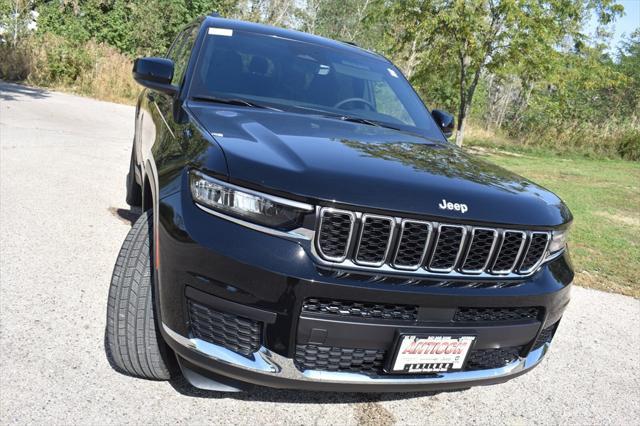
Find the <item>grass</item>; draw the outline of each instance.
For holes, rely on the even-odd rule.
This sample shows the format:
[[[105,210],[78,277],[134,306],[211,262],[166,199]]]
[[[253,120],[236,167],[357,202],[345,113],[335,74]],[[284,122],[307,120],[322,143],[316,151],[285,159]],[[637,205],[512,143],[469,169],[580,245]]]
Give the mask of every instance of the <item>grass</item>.
[[[574,216],[569,245],[575,269],[577,273],[575,283],[584,286],[640,298],[640,163],[620,160],[592,159],[581,157],[543,155],[537,152],[519,153],[495,149],[471,148],[491,161],[546,187],[561,197],[570,208]]]

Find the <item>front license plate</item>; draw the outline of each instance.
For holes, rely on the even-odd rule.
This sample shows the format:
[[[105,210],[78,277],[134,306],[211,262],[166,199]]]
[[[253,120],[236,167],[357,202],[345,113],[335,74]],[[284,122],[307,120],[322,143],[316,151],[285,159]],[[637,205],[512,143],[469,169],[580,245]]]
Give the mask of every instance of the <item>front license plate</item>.
[[[392,373],[423,373],[444,372],[462,368],[474,340],[476,336],[465,336],[401,335],[400,342],[391,370]]]

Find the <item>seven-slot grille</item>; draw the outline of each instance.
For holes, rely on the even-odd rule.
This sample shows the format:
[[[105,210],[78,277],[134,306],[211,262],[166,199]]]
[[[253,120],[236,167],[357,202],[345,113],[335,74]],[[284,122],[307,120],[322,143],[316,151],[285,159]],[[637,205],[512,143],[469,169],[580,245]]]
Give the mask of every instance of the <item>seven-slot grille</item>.
[[[364,214],[329,208],[321,208],[316,243],[317,250],[324,260],[350,267],[376,268],[386,266],[399,270],[429,272],[443,274],[455,272],[470,275],[486,273],[496,275],[527,275],[535,271],[543,260],[549,243],[550,232],[528,231],[436,223],[378,215]]]

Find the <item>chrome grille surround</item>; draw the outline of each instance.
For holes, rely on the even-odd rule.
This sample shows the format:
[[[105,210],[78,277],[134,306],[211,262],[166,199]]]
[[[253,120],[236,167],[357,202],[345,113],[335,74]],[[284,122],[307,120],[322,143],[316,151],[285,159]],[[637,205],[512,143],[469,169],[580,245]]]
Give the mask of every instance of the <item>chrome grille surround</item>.
[[[551,239],[548,232],[530,232],[530,240],[526,250],[522,256],[522,260],[523,259],[519,268],[519,272],[522,274],[528,274],[536,270],[540,265],[543,261],[548,249]],[[546,236],[545,240],[542,251],[541,250],[542,255],[540,255],[538,260],[532,264],[529,268],[523,268],[522,265],[529,260],[528,258],[533,250],[534,238],[541,238]]]
[[[350,247],[356,220],[356,216],[353,212],[330,208],[324,208],[320,210],[320,217],[317,235],[318,248],[323,257],[327,260],[334,262],[341,262],[346,259]],[[323,240],[323,229],[326,224],[325,219],[328,215],[344,215],[350,217],[350,226],[346,240],[344,254],[341,256],[336,256],[328,255],[322,250]]]
[[[498,277],[503,278],[520,278],[531,275],[537,271],[544,261],[550,259],[548,249],[551,238],[551,231],[530,231],[519,229],[453,224],[419,220],[322,207],[317,209],[316,229],[312,250],[319,264],[332,268],[336,267],[345,270],[357,270],[389,274],[407,274],[421,276],[469,277],[480,278]],[[362,261],[357,258],[365,225],[372,220],[381,220],[388,221],[390,229],[390,238],[384,243],[384,260],[373,262]],[[325,255],[322,249],[321,227],[326,225],[332,214],[349,214],[350,222],[347,248],[344,256],[334,257]],[[426,236],[424,245],[416,243],[415,237],[412,241],[412,253],[407,259],[417,259],[417,250],[421,251],[419,264],[398,264],[396,260],[404,249],[401,245],[408,240],[403,240],[408,225],[423,225],[420,236]],[[482,268],[464,268],[465,262],[473,253],[473,241],[479,231],[483,231],[486,240],[487,235],[493,235],[488,255],[484,260]],[[462,234],[459,245],[453,237],[448,240],[448,251],[453,261],[445,267],[433,263],[443,229],[446,233],[452,229],[459,229],[458,234]],[[534,264],[528,253],[534,237],[538,246],[531,253],[542,252]],[[544,250],[540,251],[539,247],[546,238]],[[527,258],[527,268],[519,269]],[[480,264],[477,253],[475,261],[469,264]],[[485,240],[484,252],[488,244]],[[507,256],[500,261],[502,255]]]

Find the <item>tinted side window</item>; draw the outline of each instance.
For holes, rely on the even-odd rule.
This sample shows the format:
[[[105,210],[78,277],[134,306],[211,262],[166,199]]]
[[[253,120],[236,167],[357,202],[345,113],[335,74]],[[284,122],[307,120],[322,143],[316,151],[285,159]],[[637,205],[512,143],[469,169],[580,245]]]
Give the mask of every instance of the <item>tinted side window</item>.
[[[186,29],[178,36],[169,50],[166,56],[174,62],[174,75],[172,83],[179,86],[181,85],[188,63],[193,45],[197,36],[199,26],[194,26]]]
[[[177,53],[180,49],[183,44],[186,34],[187,30],[183,30],[175,39],[169,49],[166,55],[167,58],[173,60],[174,62],[176,61]]]

